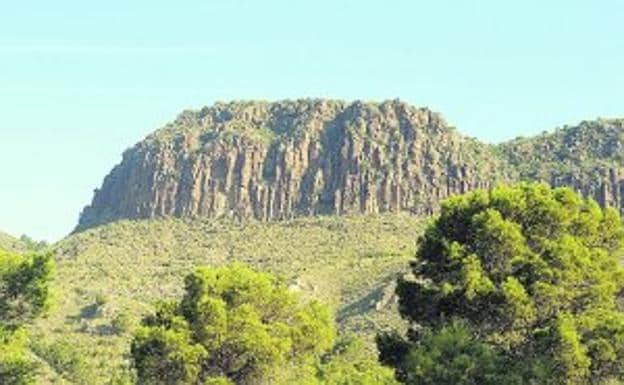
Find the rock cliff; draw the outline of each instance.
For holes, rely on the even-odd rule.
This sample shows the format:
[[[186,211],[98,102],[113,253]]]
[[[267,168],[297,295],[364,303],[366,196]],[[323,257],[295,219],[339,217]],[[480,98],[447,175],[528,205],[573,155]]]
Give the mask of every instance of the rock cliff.
[[[399,101],[370,103],[323,100],[300,100],[276,102],[246,102],[220,103],[195,111],[185,111],[172,123],[154,133],[124,153],[122,162],[113,169],[81,215],[78,230],[124,218],[147,218],[163,216],[255,218],[261,220],[275,220],[304,215],[327,214],[374,213],[393,211],[407,211],[418,214],[428,214],[435,210],[440,199],[476,188],[486,188],[500,181],[514,180],[516,173],[497,154],[494,148],[458,134],[437,114],[425,108],[417,108]]]
[[[323,214],[335,215],[405,211],[417,214],[429,214],[436,210],[440,199],[477,188],[487,188],[499,182],[542,181],[555,186],[569,186],[604,205],[624,209],[624,120],[601,120],[585,122],[531,138],[520,138],[496,146],[485,144],[459,134],[436,113],[424,108],[417,108],[397,100],[375,103],[307,99],[298,101],[220,103],[195,111],[185,111],[174,121],[151,135],[124,153],[122,162],[112,170],[81,215],[78,230],[121,219],[147,218],[167,216],[188,217],[228,217],[239,219],[279,220],[299,216]]]

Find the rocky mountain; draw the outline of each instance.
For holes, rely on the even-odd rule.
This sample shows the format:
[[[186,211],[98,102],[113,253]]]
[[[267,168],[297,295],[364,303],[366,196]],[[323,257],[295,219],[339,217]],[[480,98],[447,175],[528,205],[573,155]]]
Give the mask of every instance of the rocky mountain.
[[[176,120],[125,152],[122,162],[111,171],[89,205],[82,213],[78,228],[82,229],[124,218],[148,218],[164,216],[254,218],[262,220],[285,219],[298,216],[321,214],[376,213],[402,211],[429,215],[436,207],[439,200],[453,194],[490,186],[498,181],[509,180],[514,174],[497,157],[493,148],[458,134],[437,114],[425,108],[417,108],[399,101],[370,103],[323,100],[299,100],[276,102],[233,102],[182,113]]]
[[[440,115],[425,108],[417,108],[397,100],[374,103],[308,99],[295,101],[218,103],[197,111],[185,111],[174,121],[125,152],[121,163],[112,170],[80,217],[78,230],[122,219],[150,218],[167,216],[275,220],[319,214],[364,214],[405,211],[415,214],[431,214],[437,207],[440,199],[477,188],[487,188],[497,183],[522,180],[543,181],[559,186],[570,186],[603,204],[622,208],[624,201],[624,183],[623,120],[601,120],[563,128],[553,133],[531,138],[518,139],[496,146],[485,144],[457,133]]]

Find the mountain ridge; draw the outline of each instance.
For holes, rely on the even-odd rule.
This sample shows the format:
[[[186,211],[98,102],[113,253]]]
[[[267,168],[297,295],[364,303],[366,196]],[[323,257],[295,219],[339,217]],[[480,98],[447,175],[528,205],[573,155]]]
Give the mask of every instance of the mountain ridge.
[[[528,138],[518,138],[500,145],[498,149],[519,174],[519,179],[525,181],[541,181],[556,187],[567,186],[595,200],[603,206],[617,207],[624,215],[624,119],[598,119],[591,121],[585,120],[574,126],[565,126],[550,133]]]
[[[434,211],[439,200],[452,194],[490,186],[493,181],[510,179],[509,171],[496,157],[492,147],[459,134],[436,113],[426,108],[417,108],[397,100],[374,103],[331,101],[319,99],[307,99],[298,101],[264,102],[235,102],[184,112],[174,121],[125,152],[122,162],[113,169],[81,215],[78,230],[121,219],[134,219],[166,216],[191,217],[196,216],[246,218],[277,220],[317,214],[371,214],[398,211],[427,215]]]
[[[478,188],[489,188],[496,184],[523,181],[542,181],[555,186],[569,186],[596,200],[604,206],[624,207],[624,128],[622,119],[584,121],[575,126],[565,126],[551,133],[494,144],[487,144],[459,133],[437,113],[425,107],[415,107],[399,100],[372,102],[313,99],[276,101],[242,101],[219,103],[196,110],[185,110],[173,121],[124,152],[123,160],[107,175],[100,189],[96,190],[92,202],[82,212],[76,231],[123,219],[147,219],[167,216],[275,220],[322,214],[329,215],[372,214],[403,211],[418,215],[428,215],[435,212],[441,199]]]

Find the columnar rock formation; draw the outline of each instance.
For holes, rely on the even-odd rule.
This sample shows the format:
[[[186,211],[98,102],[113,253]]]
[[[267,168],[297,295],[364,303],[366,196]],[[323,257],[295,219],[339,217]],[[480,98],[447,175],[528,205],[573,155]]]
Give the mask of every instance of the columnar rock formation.
[[[477,188],[486,188],[499,181],[510,180],[513,175],[490,147],[458,134],[444,122],[438,114],[397,101],[371,104],[321,100],[302,100],[272,103],[242,102],[215,105],[195,112],[184,112],[171,124],[153,134],[126,152],[121,163],[106,177],[101,189],[96,191],[92,204],[85,208],[80,220],[79,229],[123,218],[147,218],[170,215],[183,217],[196,216],[245,218],[251,217],[262,220],[284,219],[300,215],[366,213],[405,211],[420,214],[432,213],[441,198]]]
[[[233,102],[182,113],[174,122],[157,131],[124,153],[122,162],[113,169],[81,215],[78,230],[123,218],[149,218],[161,216],[255,218],[261,220],[279,220],[301,215],[371,213],[406,211],[416,214],[430,214],[437,208],[440,199],[477,188],[487,188],[496,183],[522,180],[546,182],[556,186],[570,186],[606,206],[624,207],[624,120],[599,120],[557,130],[553,133],[525,139],[517,139],[497,146],[487,145],[458,134],[437,114],[425,108],[417,108],[398,101],[371,103],[318,100],[271,102]]]

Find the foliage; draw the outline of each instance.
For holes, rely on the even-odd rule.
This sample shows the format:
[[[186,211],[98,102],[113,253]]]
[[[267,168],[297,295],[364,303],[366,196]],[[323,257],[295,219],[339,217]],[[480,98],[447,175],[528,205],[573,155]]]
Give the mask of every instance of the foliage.
[[[37,241],[28,236],[24,234],[19,239],[19,240],[24,246],[27,250],[34,251],[42,251],[48,248],[49,244],[45,241]]]
[[[132,316],[126,312],[120,312],[115,316],[111,322],[111,326],[115,333],[122,334],[133,331],[136,325],[135,326],[134,320]]]
[[[511,163],[518,171],[521,177],[527,179],[534,179],[546,175],[553,174],[558,176],[565,175],[574,175],[588,180],[595,179],[595,174],[590,173],[596,169],[613,168],[620,166],[624,160],[624,154],[621,147],[624,142],[624,119],[600,119],[593,121],[584,121],[573,127],[566,126],[551,133],[547,133],[529,138],[518,138],[498,146],[499,153]]]
[[[185,279],[185,293],[181,303],[160,303],[155,314],[144,319],[144,327],[139,330],[133,342],[131,351],[139,379],[144,384],[169,384],[202,383],[208,379],[227,378],[236,384],[273,383],[279,379],[284,368],[298,367],[315,361],[332,343],[334,337],[333,322],[328,310],[316,302],[304,303],[282,283],[267,273],[259,273],[236,264],[228,267],[199,269]]]
[[[598,119],[593,121],[584,121],[574,126],[565,126],[550,133],[544,133],[534,137],[520,138],[498,145],[496,149],[500,157],[506,160],[517,172],[518,180],[527,181],[541,181],[556,186],[569,186],[596,200],[601,204],[615,207],[624,213],[623,197],[624,193],[620,188],[622,177],[618,171],[624,162],[624,119]]]
[[[52,270],[52,259],[47,255],[39,255],[24,257],[0,250],[0,328],[11,330],[16,329],[40,314],[48,308],[50,299],[48,285]]]
[[[413,363],[425,360],[437,360],[435,354],[422,354],[423,335],[445,336],[443,326],[455,319],[461,319],[472,332],[479,336],[479,342],[490,346],[483,353],[491,349],[511,361],[526,364],[518,371],[527,382],[548,377],[551,384],[587,384],[620,375],[624,369],[624,316],[616,300],[624,288],[624,271],[619,263],[624,237],[624,231],[620,218],[613,209],[601,210],[595,202],[585,199],[565,188],[553,189],[541,184],[524,184],[516,187],[499,187],[488,192],[480,191],[449,199],[444,203],[439,217],[428,227],[419,244],[417,255],[419,259],[412,264],[415,280],[401,279],[397,289],[402,317],[430,331],[425,333],[414,331],[408,336],[410,346],[396,345],[405,354],[398,361],[398,369],[414,373]],[[386,347],[386,360],[392,361],[397,352]]]
[[[477,384],[482,385],[521,384],[521,379],[515,374],[513,366],[490,345],[480,341],[475,337],[469,328],[457,321],[435,330],[424,330],[421,335],[417,337],[418,342],[412,346],[405,346],[404,341],[389,335],[383,335],[378,338],[382,358],[386,358],[386,364],[393,364],[391,356],[389,360],[384,354],[404,350],[404,355],[397,364],[397,375],[404,383],[412,385],[440,385],[444,384],[461,385]]]
[[[132,325],[137,324],[143,315],[154,311],[153,303],[162,298],[175,298],[182,295],[183,278],[201,265],[217,266],[239,261],[259,270],[271,272],[283,278],[290,289],[299,293],[306,300],[317,299],[335,309],[339,330],[357,333],[365,342],[365,354],[375,357],[373,336],[378,330],[393,327],[404,328],[392,297],[396,275],[407,272],[406,264],[413,256],[414,237],[420,232],[422,220],[414,216],[395,214],[366,216],[301,218],[280,222],[266,222],[247,221],[242,223],[204,218],[185,220],[172,218],[144,221],[122,221],[73,235],[52,247],[57,259],[57,272],[52,283],[54,290],[63,294],[45,318],[38,319],[31,332],[36,339],[50,344],[60,340],[70,340],[76,349],[84,356],[92,370],[90,380],[92,384],[108,384],[112,373],[124,366],[124,357],[128,356],[133,327],[126,331],[116,328],[118,315],[123,312]],[[107,297],[106,304],[97,310],[97,317],[87,316],[98,294]],[[52,368],[48,377],[55,377]]]
[[[39,255],[25,257],[0,250],[0,383],[13,385],[32,384],[37,366],[27,350],[28,340],[24,325],[47,309],[49,301],[48,281],[52,272],[52,262],[49,256]]]
[[[367,353],[362,341],[351,338],[342,341],[333,348],[335,335],[334,322],[327,308],[315,301],[305,302],[273,275],[254,271],[240,264],[235,264],[223,267],[200,269],[186,277],[185,294],[180,302],[161,302],[155,313],[145,318],[133,341],[131,351],[139,382],[144,384],[279,384],[342,385],[395,384],[392,371],[382,367]]]
[[[15,253],[38,252],[44,252],[50,245],[45,241],[36,241],[26,235],[22,235],[21,237],[17,238],[5,233],[0,231],[0,249]]]
[[[38,365],[32,359],[29,355],[27,347],[27,336],[24,329],[20,329],[11,332],[4,329],[0,329],[0,383],[8,385],[24,385],[33,384]]]
[[[394,373],[389,368],[382,366],[372,357],[366,353],[366,349],[361,340],[351,336],[349,336],[338,342],[331,353],[325,357],[319,371],[318,375],[320,384],[325,385],[392,385],[397,383],[394,377]]]
[[[24,244],[22,244],[20,240],[10,235],[0,231],[0,250],[5,250],[13,252],[19,252],[25,250],[26,248]]]
[[[107,385],[132,385],[137,384],[136,375],[133,371],[128,368],[123,368],[119,370],[114,372],[113,372]]]
[[[92,369],[87,359],[77,347],[70,341],[57,341],[48,344],[39,342],[32,345],[33,350],[37,353],[37,355],[55,370],[59,375],[77,385],[86,385],[91,384],[92,373]]]

